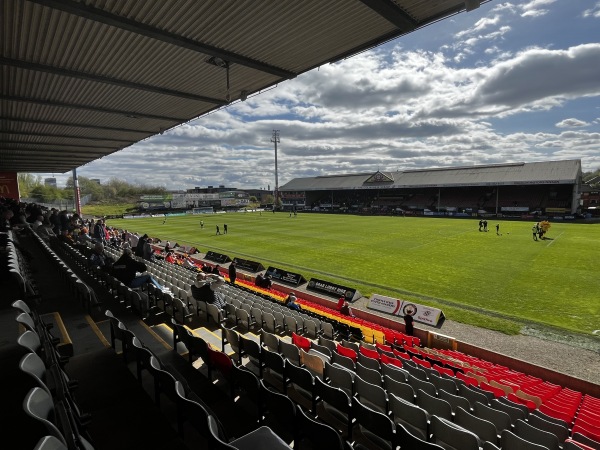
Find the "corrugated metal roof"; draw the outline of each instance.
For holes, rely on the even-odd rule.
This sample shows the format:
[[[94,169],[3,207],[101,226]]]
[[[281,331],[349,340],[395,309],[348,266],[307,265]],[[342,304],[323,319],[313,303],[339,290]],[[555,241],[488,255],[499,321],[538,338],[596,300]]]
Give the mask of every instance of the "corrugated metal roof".
[[[391,172],[382,172],[394,181],[388,182],[375,182],[369,181],[374,174],[357,174],[301,178],[297,178],[280,187],[280,191],[340,190],[354,189],[447,187],[460,186],[509,185],[538,184],[576,184],[581,174],[581,160],[567,160],[531,163],[523,163],[447,168]]]
[[[2,15],[0,70],[2,78],[0,97],[0,171],[64,172],[214,110],[245,95],[252,95],[320,65],[339,60],[407,33],[433,22],[479,4],[478,0],[277,0],[266,1],[244,0],[166,0],[156,1],[122,0],[0,0]],[[82,141],[98,141],[95,147],[80,145]],[[230,77],[230,90],[226,88],[227,69]],[[206,63],[212,58],[217,65]]]

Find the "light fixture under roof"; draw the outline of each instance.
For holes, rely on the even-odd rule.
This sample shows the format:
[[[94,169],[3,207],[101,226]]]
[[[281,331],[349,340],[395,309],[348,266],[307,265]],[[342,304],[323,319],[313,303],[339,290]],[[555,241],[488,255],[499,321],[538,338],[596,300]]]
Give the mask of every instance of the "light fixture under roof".
[[[229,62],[219,57],[213,56],[206,60],[207,63],[223,68],[228,68],[229,66]]]

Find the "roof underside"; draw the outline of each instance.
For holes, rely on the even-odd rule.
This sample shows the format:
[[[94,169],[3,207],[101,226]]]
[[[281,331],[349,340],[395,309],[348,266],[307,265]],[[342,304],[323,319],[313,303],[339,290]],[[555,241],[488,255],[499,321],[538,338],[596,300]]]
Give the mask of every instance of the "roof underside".
[[[222,0],[171,0],[151,1],[129,0],[0,0],[2,16],[0,119],[0,170],[22,172],[66,172],[247,96],[255,94],[321,65],[342,59],[464,10],[478,7],[481,0],[310,0],[288,1]]]
[[[438,187],[485,186],[540,184],[577,184],[581,174],[581,160],[565,160],[534,163],[521,163],[481,166],[463,167],[391,172],[382,173],[394,181],[382,182],[374,181],[374,174],[365,174],[303,178],[294,179],[280,188],[281,191],[304,191],[327,190],[415,188]]]

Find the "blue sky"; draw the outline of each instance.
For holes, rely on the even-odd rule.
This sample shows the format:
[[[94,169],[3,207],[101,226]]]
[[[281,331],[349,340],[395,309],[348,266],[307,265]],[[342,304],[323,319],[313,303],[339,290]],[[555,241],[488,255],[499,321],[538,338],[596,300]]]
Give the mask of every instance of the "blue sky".
[[[171,130],[78,169],[78,175],[108,181],[112,176],[134,183],[164,186],[171,190],[214,185],[243,188],[274,188],[274,152],[270,137],[273,129],[281,130],[278,157],[279,186],[294,178],[322,175],[511,162],[527,162],[581,158],[584,171],[600,169],[600,0],[526,0],[509,2],[491,1],[472,12],[462,13],[338,63],[325,65],[268,91]],[[60,185],[70,174],[43,174],[58,177]]]

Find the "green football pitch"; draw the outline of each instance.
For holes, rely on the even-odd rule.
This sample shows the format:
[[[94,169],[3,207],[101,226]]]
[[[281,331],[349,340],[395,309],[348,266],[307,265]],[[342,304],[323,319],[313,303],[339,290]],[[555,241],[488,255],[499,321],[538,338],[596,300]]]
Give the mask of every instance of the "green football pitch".
[[[355,288],[367,297],[374,293],[410,300],[441,308],[449,319],[512,333],[516,332],[524,323],[545,325],[588,334],[600,327],[600,278],[598,270],[598,256],[600,252],[600,224],[584,224],[553,222],[545,240],[534,242],[531,230],[533,222],[489,220],[489,232],[478,232],[478,219],[456,219],[403,217],[367,217],[347,215],[299,214],[294,218],[283,212],[250,212],[188,216],[171,216],[163,224],[163,217],[136,219],[109,220],[108,224],[183,245],[194,245],[203,253],[210,250],[302,274],[307,280],[313,277]],[[216,225],[222,230],[225,222],[228,226],[228,235],[216,235]],[[496,224],[500,225],[500,235],[496,234]],[[204,229],[200,228],[200,220],[204,220]]]

